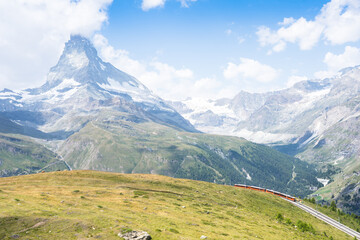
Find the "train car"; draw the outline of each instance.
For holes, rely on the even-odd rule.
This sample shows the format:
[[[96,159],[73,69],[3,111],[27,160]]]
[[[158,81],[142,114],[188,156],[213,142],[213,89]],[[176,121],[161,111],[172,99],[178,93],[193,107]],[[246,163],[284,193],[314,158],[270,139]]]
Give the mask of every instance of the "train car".
[[[266,192],[266,189],[264,188],[253,186],[249,186],[246,188],[258,191]]]
[[[248,185],[240,184],[236,184],[233,186],[241,188],[246,188],[247,186]]]
[[[294,202],[296,202],[297,201],[295,197],[288,195],[286,195],[285,198]]]
[[[274,191],[269,189],[266,189],[266,192],[272,194],[274,194]]]
[[[267,189],[255,186],[251,186],[243,184],[235,184],[234,186],[236,187],[248,189],[252,190],[265,192],[281,197],[289,200],[292,201],[296,202],[296,198],[292,196],[276,191],[269,189]]]

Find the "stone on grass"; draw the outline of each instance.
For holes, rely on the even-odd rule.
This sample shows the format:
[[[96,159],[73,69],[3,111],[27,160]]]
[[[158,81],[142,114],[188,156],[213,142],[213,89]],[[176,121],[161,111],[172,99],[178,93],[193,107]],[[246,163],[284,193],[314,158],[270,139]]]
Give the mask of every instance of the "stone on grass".
[[[147,232],[143,231],[130,231],[132,232],[123,233],[125,234],[119,233],[118,236],[124,238],[126,240],[150,240],[152,239],[150,235]]]

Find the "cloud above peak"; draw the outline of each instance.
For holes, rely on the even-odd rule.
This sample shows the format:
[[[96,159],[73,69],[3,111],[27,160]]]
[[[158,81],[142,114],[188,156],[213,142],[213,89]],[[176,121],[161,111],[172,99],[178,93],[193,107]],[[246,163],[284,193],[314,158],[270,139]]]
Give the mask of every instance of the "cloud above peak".
[[[267,83],[272,81],[276,79],[279,75],[280,71],[275,69],[269,65],[263,64],[255,60],[247,58],[240,58],[240,63],[236,64],[231,62],[229,62],[226,68],[223,73],[224,77],[228,79],[235,79],[240,77],[246,79],[254,80],[261,83]]]
[[[71,0],[34,0],[30,1],[20,0],[14,0],[10,1],[0,1],[0,50],[1,54],[0,63],[0,86],[15,89],[39,86],[45,82],[44,77],[51,66],[55,65],[63,48],[64,44],[69,38],[71,34],[80,34],[89,37],[96,31],[100,30],[104,23],[108,21],[107,10],[113,0],[79,0],[75,1]]]
[[[307,50],[311,49],[321,40],[322,40],[333,45],[337,45],[352,42],[360,41],[360,2],[357,0],[333,0],[323,6],[319,14],[312,20],[308,20],[303,17],[298,19],[288,18],[284,18],[283,22],[278,23],[283,26],[276,30],[273,30],[268,27],[264,26],[259,27],[257,32],[258,40],[261,46],[271,46],[271,52],[278,52],[283,51],[288,43],[298,44],[301,50]]]
[[[353,67],[359,65],[360,65],[360,48],[355,47],[351,46],[346,46],[343,53],[337,54],[331,53],[333,52],[327,52],[323,60],[323,61],[327,66],[327,70],[323,70],[321,71],[315,72],[314,76],[317,78],[322,79],[328,77],[330,77],[334,75],[340,70],[347,67]]]

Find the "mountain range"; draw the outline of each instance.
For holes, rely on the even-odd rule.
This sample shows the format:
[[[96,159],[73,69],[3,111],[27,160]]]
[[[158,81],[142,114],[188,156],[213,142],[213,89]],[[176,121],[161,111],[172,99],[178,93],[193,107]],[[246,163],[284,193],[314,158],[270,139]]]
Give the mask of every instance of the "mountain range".
[[[242,91],[233,98],[213,100],[188,99],[181,102],[168,102],[198,129],[204,132],[242,137],[255,142],[269,145],[278,150],[297,157],[317,166],[318,176],[324,174],[321,180],[326,186],[314,194],[318,200],[337,201],[338,205],[352,212],[360,213],[360,197],[359,193],[360,167],[359,155],[360,149],[360,66],[346,68],[340,71],[334,76],[330,78],[310,80],[299,82],[289,88],[278,91],[262,93],[250,93]]]
[[[48,73],[46,83],[38,88],[15,91],[5,89],[0,92],[0,176],[7,176],[45,171],[81,169],[97,170],[127,173],[150,173],[226,184],[243,183],[260,186],[302,196],[310,194],[321,185],[316,178],[317,174],[313,165],[277,151],[267,146],[250,142],[242,138],[201,133],[173,107],[152,92],[135,78],[119,70],[112,65],[101,60],[91,42],[82,36],[73,35],[66,44],[58,62]]]

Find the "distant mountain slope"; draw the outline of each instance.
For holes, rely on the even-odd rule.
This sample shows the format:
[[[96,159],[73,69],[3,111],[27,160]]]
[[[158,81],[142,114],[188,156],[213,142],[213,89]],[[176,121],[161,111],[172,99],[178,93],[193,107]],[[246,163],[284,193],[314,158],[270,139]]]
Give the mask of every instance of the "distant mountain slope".
[[[34,142],[29,139],[17,136],[0,134],[0,177],[5,177],[15,175],[21,175],[33,173],[36,173],[42,170],[49,171],[69,169],[68,168],[65,163],[54,153],[40,144]]]
[[[302,137],[307,130],[309,125],[315,120],[322,111],[322,106],[318,106],[318,102],[324,98],[329,93],[332,86],[329,79],[325,79],[320,81],[306,81],[295,84],[292,88],[279,91],[264,93],[248,93],[243,91],[238,94],[232,99],[207,100],[203,99],[188,99],[181,102],[168,102],[196,127],[200,130],[209,133],[223,134],[244,137],[249,140],[261,143],[291,143]]]
[[[281,240],[298,239],[315,240],[336,239],[349,240],[353,238],[306,213],[288,202],[270,194],[198,181],[171,178],[157,175],[135,174],[121,174],[92,171],[63,171],[58,172],[6,178],[0,178],[0,207],[1,211],[0,232],[0,239],[82,239],[86,238],[95,239],[120,239],[118,233],[134,230],[147,231],[153,239],[164,240],[175,240],[182,239],[197,240],[204,236],[208,239],[224,240],[233,239],[274,239]]]

